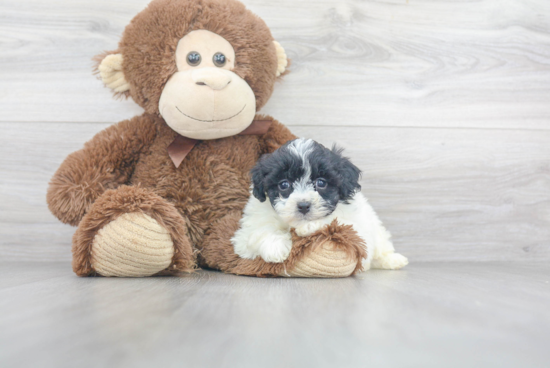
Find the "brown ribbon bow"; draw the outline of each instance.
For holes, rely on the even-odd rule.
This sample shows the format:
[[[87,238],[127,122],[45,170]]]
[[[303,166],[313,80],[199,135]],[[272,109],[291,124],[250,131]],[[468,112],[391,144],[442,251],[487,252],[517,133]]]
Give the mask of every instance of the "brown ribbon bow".
[[[177,169],[184,159],[198,142],[198,140],[178,135],[177,135],[173,142],[168,146],[167,150],[170,157]],[[254,120],[245,130],[237,135],[262,135],[267,132],[272,123],[272,120]]]

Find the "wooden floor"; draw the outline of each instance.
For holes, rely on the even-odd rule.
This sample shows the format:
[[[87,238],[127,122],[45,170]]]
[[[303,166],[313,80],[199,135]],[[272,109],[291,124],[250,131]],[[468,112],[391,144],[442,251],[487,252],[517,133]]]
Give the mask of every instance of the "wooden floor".
[[[550,268],[544,263],[456,263],[414,263],[401,271],[371,271],[361,276],[342,279],[264,279],[240,277],[205,270],[183,278],[112,279],[75,277],[67,263],[0,263],[0,363],[1,367],[256,367],[497,367],[547,367],[550,360]]]

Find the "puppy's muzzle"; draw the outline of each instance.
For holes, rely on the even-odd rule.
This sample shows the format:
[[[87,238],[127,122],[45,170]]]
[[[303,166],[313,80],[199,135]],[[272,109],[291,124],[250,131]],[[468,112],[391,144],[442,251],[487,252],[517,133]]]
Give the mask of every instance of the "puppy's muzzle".
[[[310,211],[311,203],[309,202],[300,202],[297,204],[298,210],[299,212],[305,215],[306,214]]]

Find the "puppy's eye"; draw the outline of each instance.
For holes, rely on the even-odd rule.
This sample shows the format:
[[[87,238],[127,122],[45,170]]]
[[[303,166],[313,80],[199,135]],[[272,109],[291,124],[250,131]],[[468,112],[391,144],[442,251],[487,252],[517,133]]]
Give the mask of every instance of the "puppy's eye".
[[[323,189],[327,187],[327,181],[321,178],[320,178],[316,180],[316,187],[320,189]]]
[[[285,191],[289,189],[290,188],[290,184],[288,180],[283,180],[285,181],[281,181],[278,185],[278,187],[281,191]]]
[[[198,52],[192,51],[188,53],[186,59],[188,64],[192,66],[198,66],[201,62],[201,56]]]
[[[217,52],[213,57],[213,63],[218,67],[223,67],[226,63],[226,58],[224,54],[220,52]]]

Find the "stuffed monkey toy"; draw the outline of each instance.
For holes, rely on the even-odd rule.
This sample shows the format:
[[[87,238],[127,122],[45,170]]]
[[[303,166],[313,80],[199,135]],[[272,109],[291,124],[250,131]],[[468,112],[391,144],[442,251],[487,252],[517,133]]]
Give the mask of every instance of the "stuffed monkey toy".
[[[273,38],[266,24],[236,0],[153,0],[125,29],[117,50],[98,56],[97,70],[103,81],[117,96],[130,97],[145,110],[144,114],[114,125],[100,132],[80,150],[69,155],[51,179],[47,195],[47,202],[52,213],[63,222],[77,227],[73,240],[73,271],[80,276],[104,276],[137,277],[191,272],[199,267],[215,269],[230,273],[257,276],[342,277],[351,275],[360,269],[364,251],[354,229],[336,223],[310,236],[301,238],[294,234],[291,254],[284,263],[266,263],[260,258],[252,260],[239,258],[234,252],[230,240],[239,226],[239,220],[250,193],[250,171],[262,154],[269,153],[295,137],[285,126],[270,117],[256,114],[271,96],[275,81],[286,73],[287,58],[283,49]]]

